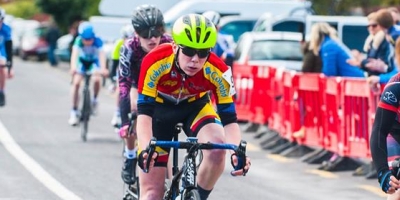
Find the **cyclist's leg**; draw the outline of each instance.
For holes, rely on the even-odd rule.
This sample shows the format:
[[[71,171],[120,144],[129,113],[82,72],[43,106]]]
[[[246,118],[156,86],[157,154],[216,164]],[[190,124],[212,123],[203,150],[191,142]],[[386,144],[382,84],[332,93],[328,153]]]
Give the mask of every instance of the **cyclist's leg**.
[[[3,56],[1,56],[5,54],[1,54],[2,50],[1,52],[0,50],[0,106],[4,106],[5,102],[5,96],[4,91],[7,77],[8,69],[9,68],[5,67],[6,62],[6,58]]]
[[[216,143],[224,143],[224,130],[219,118],[214,109],[211,103],[207,103],[197,112],[195,116],[190,117],[189,119],[192,119],[191,123],[190,131],[195,135],[197,135],[198,141],[201,143],[211,142]],[[206,199],[210,193],[220,176],[224,170],[225,164],[225,150],[204,150],[203,153],[203,160],[199,168],[197,177],[197,181],[199,188],[199,192],[202,199]]]
[[[131,110],[132,112],[136,112],[137,110],[137,103],[138,95],[137,88],[133,87],[132,87],[130,92]],[[136,144],[135,146],[136,137],[127,137],[129,138],[125,138],[126,148],[131,151],[134,151]],[[136,132],[136,130],[132,130],[135,132]],[[135,156],[136,158],[136,155]]]
[[[77,73],[72,76],[71,93],[72,103],[72,107],[70,113],[70,117],[68,121],[69,124],[74,126],[74,125],[78,124],[79,120],[78,116],[79,96],[79,92],[80,84],[82,81],[83,77],[79,70],[78,69]]]
[[[102,77],[100,73],[100,68],[97,61],[97,63],[94,63],[92,67],[92,80],[94,84],[93,85],[93,95],[94,99],[92,100],[96,100],[100,90],[101,85]]]

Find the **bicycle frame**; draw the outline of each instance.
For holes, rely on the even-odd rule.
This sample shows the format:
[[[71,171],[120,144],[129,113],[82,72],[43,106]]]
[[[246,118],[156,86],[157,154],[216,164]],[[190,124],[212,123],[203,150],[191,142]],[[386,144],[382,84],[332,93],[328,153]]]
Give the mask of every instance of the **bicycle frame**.
[[[163,148],[173,148],[173,175],[172,182],[170,188],[166,192],[164,196],[164,200],[174,200],[179,195],[184,196],[186,192],[190,192],[192,189],[196,190],[197,186],[196,178],[197,174],[197,169],[196,158],[198,151],[203,149],[208,150],[217,149],[234,150],[240,160],[236,169],[241,169],[244,167],[246,147],[246,142],[242,140],[239,146],[232,144],[204,143],[198,143],[197,138],[193,137],[188,137],[186,142],[181,141],[177,141],[177,133],[180,133],[181,127],[177,126],[173,141],[158,141],[154,138],[150,141],[149,148],[149,158],[154,153],[157,146]],[[186,155],[184,159],[182,167],[178,171],[178,149],[186,149],[187,151]],[[179,187],[179,183],[182,178],[182,187]],[[145,167],[148,169],[149,165]],[[147,163],[151,163],[148,160]]]
[[[83,123],[81,129],[81,137],[84,142],[86,142],[87,138],[88,127],[88,123],[90,118],[91,112],[90,87],[91,73],[90,70],[89,72],[90,66],[94,63],[90,62],[81,62],[84,66],[85,71],[83,75],[84,77],[84,84],[82,92],[83,100],[82,104],[80,121]]]

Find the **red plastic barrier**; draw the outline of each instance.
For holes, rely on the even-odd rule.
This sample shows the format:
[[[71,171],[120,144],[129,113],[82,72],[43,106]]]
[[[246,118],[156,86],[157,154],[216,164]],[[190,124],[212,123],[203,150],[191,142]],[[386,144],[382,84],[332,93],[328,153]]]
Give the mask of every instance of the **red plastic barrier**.
[[[271,77],[273,77],[275,73],[275,69],[267,66],[255,66],[252,71],[253,75],[254,85],[251,100],[250,107],[251,111],[254,115],[251,121],[258,124],[268,124],[268,118],[271,114],[271,103],[273,99],[269,92],[272,90],[271,85]]]
[[[346,137],[344,135],[343,112],[343,97],[342,86],[343,82],[341,77],[329,77],[324,79],[321,83],[323,85],[322,96],[324,102],[323,109],[324,117],[322,118],[324,127],[324,140],[323,147],[327,150],[337,153],[342,156],[347,156],[348,152],[344,150],[344,145]]]
[[[320,82],[323,77],[321,74],[309,73],[299,74],[298,99],[300,112],[305,114],[300,116],[301,121],[303,121],[304,131],[304,137],[297,139],[298,143],[312,147],[318,146],[319,147],[323,147],[324,129],[322,121],[323,117],[324,117],[322,107],[323,109],[324,102],[321,94],[322,91]]]
[[[343,89],[344,105],[344,131],[347,138],[345,145],[345,149],[347,147],[350,157],[360,157],[365,158],[370,157],[370,153],[369,140],[373,122],[373,117],[375,113],[374,99],[374,95],[365,79],[352,79],[346,78],[343,83],[344,91]]]
[[[270,129],[278,132],[279,133],[284,134],[285,130],[283,125],[283,121],[282,114],[284,111],[284,106],[282,98],[283,94],[283,89],[282,78],[284,71],[284,69],[280,68],[275,68],[275,73],[273,77],[271,77],[271,87],[272,89],[270,94],[272,98],[271,107],[271,115],[268,120],[268,125]]]
[[[300,128],[300,115],[298,101],[298,93],[297,89],[298,89],[299,74],[294,71],[285,71],[283,74],[283,78],[282,82],[283,86],[283,113],[281,113],[283,120],[283,124],[285,132],[280,135],[290,141],[294,141],[293,134],[296,130],[297,132]]]
[[[243,66],[236,65],[234,69],[233,70],[233,76],[235,85],[236,93],[235,105],[237,114],[237,117],[239,121],[248,121],[252,119],[252,115],[253,115],[250,111],[250,106],[253,89],[253,76],[252,72],[253,68],[252,66],[243,65]]]

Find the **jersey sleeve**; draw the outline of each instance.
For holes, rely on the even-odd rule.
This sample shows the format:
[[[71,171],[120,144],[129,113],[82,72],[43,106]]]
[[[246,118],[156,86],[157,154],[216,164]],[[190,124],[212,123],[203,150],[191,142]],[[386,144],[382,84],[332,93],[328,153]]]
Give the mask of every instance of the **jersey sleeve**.
[[[124,42],[124,40],[122,39],[120,39],[116,41],[114,45],[114,47],[112,53],[112,60],[119,60],[120,55],[120,51],[122,46]]]
[[[120,90],[119,97],[119,105],[121,116],[122,126],[129,124],[129,119],[128,115],[130,112],[131,105],[130,96],[130,92],[132,85],[133,81],[131,73],[132,73],[130,59],[133,53],[131,48],[130,48],[128,43],[125,43],[125,44],[121,46],[120,52],[119,65],[117,72],[118,72],[118,82]]]
[[[397,111],[399,106],[400,92],[400,83],[393,83],[387,85],[382,95],[376,111],[375,119],[373,124],[370,143],[372,159],[377,169],[378,173],[389,169],[387,159],[388,154],[387,151],[387,136],[391,131],[394,124],[395,126],[397,115]]]
[[[3,24],[5,30],[4,33],[5,41],[9,41],[12,40],[12,31],[11,27],[6,24]]]

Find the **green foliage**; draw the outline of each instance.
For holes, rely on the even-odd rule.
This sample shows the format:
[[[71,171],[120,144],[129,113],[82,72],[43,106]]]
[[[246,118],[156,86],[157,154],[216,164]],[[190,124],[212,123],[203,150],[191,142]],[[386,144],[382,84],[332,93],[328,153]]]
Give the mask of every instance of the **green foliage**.
[[[86,19],[90,16],[99,14],[98,7],[100,0],[35,0],[36,5],[44,12],[52,15],[57,24],[65,31],[72,23],[78,19]]]
[[[10,4],[6,4],[3,6],[2,7],[7,11],[5,12],[16,17],[27,19],[31,18],[36,14],[40,12],[40,11],[35,5],[33,1],[15,1],[15,3]]]

